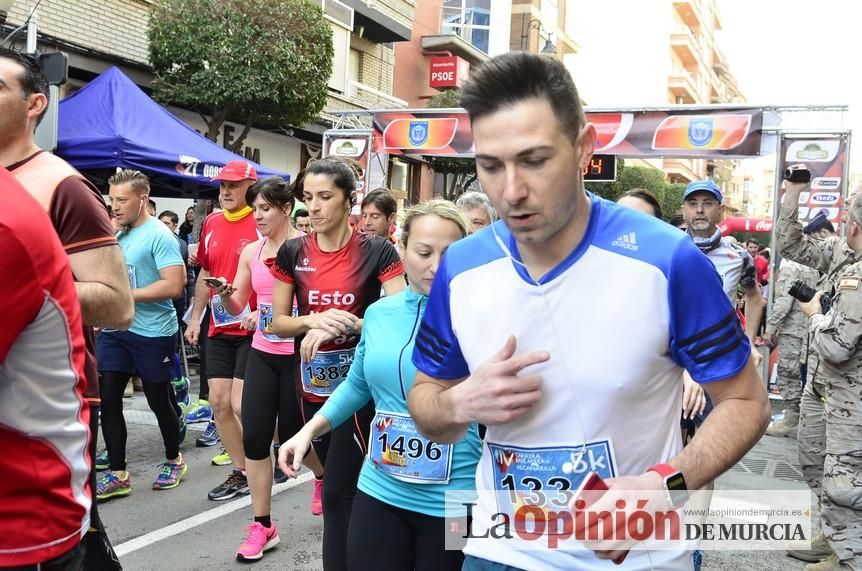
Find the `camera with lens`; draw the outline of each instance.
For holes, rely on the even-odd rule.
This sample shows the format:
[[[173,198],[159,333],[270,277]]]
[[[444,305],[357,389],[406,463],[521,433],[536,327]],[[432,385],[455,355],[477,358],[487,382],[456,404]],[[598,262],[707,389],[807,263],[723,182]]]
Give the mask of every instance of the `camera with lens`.
[[[784,170],[783,178],[789,182],[798,183],[810,183],[811,179],[811,171],[804,165],[792,165]]]
[[[817,290],[807,285],[801,280],[797,280],[792,285],[789,291],[789,295],[798,300],[805,303],[811,301],[817,292]],[[822,313],[824,314],[828,313],[831,308],[832,298],[830,294],[824,293],[820,299]]]

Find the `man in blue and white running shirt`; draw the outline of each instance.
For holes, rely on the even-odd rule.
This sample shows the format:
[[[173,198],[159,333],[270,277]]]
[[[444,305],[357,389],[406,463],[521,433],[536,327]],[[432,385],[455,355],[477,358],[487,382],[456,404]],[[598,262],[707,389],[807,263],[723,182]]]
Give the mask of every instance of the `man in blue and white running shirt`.
[[[464,570],[504,570],[593,569],[603,565],[599,559],[620,559],[626,553],[570,541],[553,548],[518,535],[482,537],[493,525],[510,518],[517,500],[544,489],[546,499],[577,488],[588,470],[597,472],[611,488],[595,505],[613,507],[623,490],[665,491],[698,488],[732,466],[759,438],[769,421],[769,406],[764,387],[750,360],[750,346],[713,266],[688,237],[653,217],[615,205],[585,192],[582,169],[589,164],[596,142],[596,128],[586,123],[576,87],[564,66],[553,59],[515,51],[487,61],[464,88],[461,104],[470,113],[480,183],[501,217],[498,222],[449,247],[437,272],[412,356],[419,372],[409,395],[409,409],[423,435],[437,442],[456,442],[474,421],[488,426],[476,480],[478,490]],[[716,407],[695,440],[683,449],[679,427],[683,368],[712,395]],[[691,569],[691,553],[680,550],[631,551],[620,569]],[[669,475],[682,478],[671,488]]]
[[[687,187],[683,196],[683,216],[688,226],[688,232],[698,247],[710,259],[722,279],[724,290],[733,304],[736,300],[737,288],[741,286],[745,295],[745,327],[749,340],[753,342],[758,332],[763,310],[763,301],[756,277],[756,268],[751,257],[745,248],[722,236],[721,231],[717,225],[721,218],[722,194],[717,184],[713,180],[692,181]]]

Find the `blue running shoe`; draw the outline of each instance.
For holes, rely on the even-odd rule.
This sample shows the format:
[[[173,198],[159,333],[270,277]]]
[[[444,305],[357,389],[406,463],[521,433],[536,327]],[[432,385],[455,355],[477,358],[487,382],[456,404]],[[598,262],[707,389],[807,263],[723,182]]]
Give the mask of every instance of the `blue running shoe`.
[[[212,409],[208,401],[203,399],[193,401],[186,410],[186,421],[190,423],[209,422],[212,420]]]
[[[209,447],[218,443],[219,437],[215,422],[211,420],[201,436],[196,439],[196,446],[201,447]]]

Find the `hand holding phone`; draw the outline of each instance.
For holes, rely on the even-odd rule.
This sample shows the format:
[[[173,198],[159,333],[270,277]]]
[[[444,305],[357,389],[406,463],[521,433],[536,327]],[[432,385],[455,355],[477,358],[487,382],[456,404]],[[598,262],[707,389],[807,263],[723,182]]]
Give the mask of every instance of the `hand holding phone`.
[[[224,283],[221,279],[217,278],[209,277],[204,277],[204,281],[210,288],[216,289],[220,288]]]
[[[595,472],[588,472],[581,482],[574,495],[569,507],[573,512],[583,510],[596,502],[609,487],[605,481]],[[626,558],[628,551],[625,551],[621,556],[611,560],[617,565],[621,564]],[[579,498],[582,503],[578,504]],[[579,530],[575,530],[577,535]]]

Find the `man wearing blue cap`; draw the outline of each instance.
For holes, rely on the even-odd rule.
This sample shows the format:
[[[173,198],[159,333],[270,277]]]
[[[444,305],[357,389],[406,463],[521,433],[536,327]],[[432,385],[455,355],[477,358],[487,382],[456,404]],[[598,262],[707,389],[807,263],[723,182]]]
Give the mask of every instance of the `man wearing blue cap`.
[[[683,196],[683,216],[688,226],[688,232],[700,250],[711,260],[723,281],[724,289],[733,304],[735,302],[737,287],[742,286],[745,296],[745,320],[746,332],[752,344],[759,329],[763,306],[763,302],[756,276],[756,270],[753,260],[744,248],[723,237],[717,225],[722,217],[721,207],[722,201],[721,190],[713,180],[692,181],[687,187]],[[760,362],[759,354],[754,350],[755,361]]]
[[[819,212],[803,229],[803,233],[811,236],[817,239],[823,240],[837,235],[834,226],[825,212]]]

